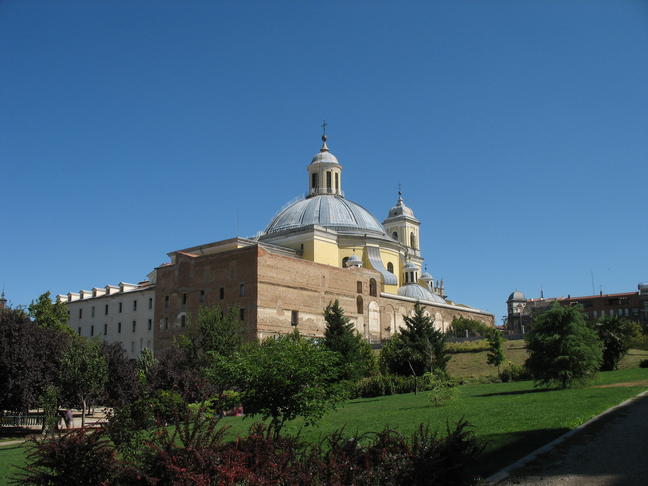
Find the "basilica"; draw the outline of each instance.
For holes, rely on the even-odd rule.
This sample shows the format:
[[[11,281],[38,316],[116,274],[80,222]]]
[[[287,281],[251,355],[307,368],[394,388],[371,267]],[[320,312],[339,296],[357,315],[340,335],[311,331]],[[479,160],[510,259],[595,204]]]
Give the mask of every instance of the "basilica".
[[[263,231],[253,238],[233,238],[169,252],[169,261],[152,270],[145,281],[135,284],[122,283],[59,295],[70,311],[69,325],[81,335],[98,336],[109,342],[121,341],[133,359],[145,348],[152,348],[156,354],[171,346],[175,337],[185,332],[191,315],[196,316],[201,306],[218,306],[225,311],[235,305],[249,332],[261,339],[298,329],[301,334],[313,337],[323,336],[325,325],[323,311],[328,304],[337,299],[359,333],[370,342],[378,344],[388,339],[402,326],[418,300],[424,305],[436,328],[445,331],[455,317],[467,317],[494,326],[493,314],[453,302],[447,297],[442,279],[437,281],[424,269],[419,236],[420,223],[404,202],[401,193],[382,224],[364,208],[346,198],[342,188],[342,165],[329,150],[325,134],[322,147],[306,167],[308,175],[305,195],[278,213]]]

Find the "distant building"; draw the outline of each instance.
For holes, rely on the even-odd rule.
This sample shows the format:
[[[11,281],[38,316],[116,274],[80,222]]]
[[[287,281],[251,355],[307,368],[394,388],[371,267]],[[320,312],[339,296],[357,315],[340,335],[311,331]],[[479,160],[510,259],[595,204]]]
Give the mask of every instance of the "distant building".
[[[149,274],[149,280],[136,284],[121,283],[117,286],[109,285],[99,288],[95,287],[91,290],[82,290],[77,293],[71,292],[66,295],[58,295],[57,300],[65,303],[68,310],[69,318],[67,324],[80,335],[90,338],[97,337],[109,343],[121,342],[126,350],[130,359],[135,359],[145,347],[153,349],[154,337],[155,289],[156,271]]]
[[[510,295],[507,301],[508,317],[509,330],[516,335],[529,329],[534,317],[545,312],[556,301],[562,305],[573,306],[578,304],[582,305],[585,318],[589,320],[595,320],[603,316],[616,316],[623,317],[640,324],[645,328],[648,326],[648,282],[638,284],[638,292],[632,292],[609,294],[602,294],[589,296],[575,297],[567,296],[567,297],[528,299],[522,293],[517,290]]]
[[[0,298],[0,308],[5,308],[7,303],[7,299],[5,297],[4,287]]]

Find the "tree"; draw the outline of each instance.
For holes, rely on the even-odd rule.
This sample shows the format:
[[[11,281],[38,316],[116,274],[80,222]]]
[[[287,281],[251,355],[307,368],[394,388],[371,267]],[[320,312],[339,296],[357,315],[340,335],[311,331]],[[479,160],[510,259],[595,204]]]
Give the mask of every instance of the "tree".
[[[326,348],[340,355],[340,378],[346,380],[356,380],[370,373],[375,366],[375,359],[371,347],[355,330],[354,326],[345,315],[337,299],[333,302],[328,304],[324,311],[324,316],[326,323],[325,336],[323,343]]]
[[[39,297],[37,302],[32,301],[28,308],[29,314],[35,321],[38,327],[64,332],[71,335],[76,334],[72,328],[67,325],[69,317],[68,310],[63,302],[52,302],[50,296],[50,292],[48,291]]]
[[[339,380],[338,355],[330,351],[320,344],[304,338],[296,331],[292,334],[267,338],[257,345],[248,347],[244,361],[240,369],[239,383],[246,414],[252,416],[260,414],[264,420],[272,417],[271,426],[275,437],[279,437],[280,432],[286,420],[292,420],[299,416],[303,417],[307,426],[315,424],[329,409],[335,409],[335,405],[345,397],[343,387],[335,382]]]
[[[480,321],[464,317],[460,317],[458,318],[454,318],[446,333],[451,336],[460,337],[464,337],[467,331],[469,336],[475,336],[478,334],[485,336],[487,332],[492,328]]]
[[[617,316],[603,316],[596,321],[598,330],[598,335],[603,345],[602,363],[600,369],[602,371],[612,371],[617,369],[619,361],[628,353],[630,340],[635,336],[635,326],[631,322],[624,318]]]
[[[60,380],[62,391],[67,401],[75,406],[81,405],[82,413],[82,428],[85,428],[85,417],[87,406],[92,400],[96,399],[103,390],[108,377],[108,365],[104,356],[101,351],[101,343],[97,339],[89,340],[81,336],[76,336],[61,359],[61,367]]]
[[[501,365],[505,360],[505,355],[503,351],[502,344],[502,332],[496,329],[490,329],[487,331],[485,336],[490,346],[490,351],[487,356],[487,363],[496,366],[499,374]]]
[[[602,343],[598,338],[593,326],[583,319],[582,306],[567,307],[554,302],[550,309],[534,319],[532,330],[525,335],[526,346],[529,356],[525,364],[536,380],[536,386],[557,384],[564,388],[577,384],[585,383],[593,378],[602,361]]]
[[[39,396],[45,395],[48,386],[54,384],[58,377],[59,362],[67,346],[68,336],[51,330],[38,328],[21,309],[0,308],[0,410],[8,410],[16,412],[24,412],[39,405]]]
[[[413,316],[405,318],[406,328],[401,329],[392,339],[387,349],[383,348],[385,355],[380,358],[386,370],[401,375],[411,375],[420,376],[427,372],[433,372],[437,371],[445,373],[450,356],[446,352],[445,336],[439,330],[435,329],[430,316],[425,314],[425,308],[418,301],[415,303]]]
[[[138,377],[138,372],[134,362],[129,359],[127,352],[120,341],[110,344],[103,340],[101,347],[101,352],[107,364],[107,380],[104,387],[104,395],[107,402],[114,406],[123,406],[132,401],[138,399],[141,395],[141,389]]]

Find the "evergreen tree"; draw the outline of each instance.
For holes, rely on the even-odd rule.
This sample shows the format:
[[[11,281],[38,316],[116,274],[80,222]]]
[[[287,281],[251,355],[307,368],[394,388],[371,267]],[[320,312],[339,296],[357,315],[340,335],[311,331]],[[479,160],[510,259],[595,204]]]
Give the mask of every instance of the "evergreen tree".
[[[375,366],[375,359],[370,345],[355,331],[354,326],[345,315],[337,299],[333,303],[329,302],[323,314],[326,322],[325,337],[323,343],[328,350],[336,352],[340,355],[340,378],[348,380],[356,380],[369,373]]]
[[[447,364],[450,358],[446,351],[445,337],[442,332],[434,328],[433,323],[429,315],[425,315],[425,308],[418,301],[415,303],[413,316],[405,318],[406,328],[402,329],[392,340],[385,353],[381,358],[384,365],[391,372],[402,375],[414,374],[418,377],[426,372],[447,372]]]
[[[505,360],[505,356],[502,345],[502,332],[496,329],[490,329],[485,335],[488,342],[490,346],[490,351],[487,356],[487,363],[496,366],[498,369],[498,374],[499,374],[501,365]]]
[[[624,318],[617,316],[603,316],[597,320],[598,331],[598,335],[603,345],[603,358],[600,371],[612,371],[617,369],[619,361],[628,353],[630,340],[632,339],[634,329],[630,321]]]
[[[551,308],[546,312],[536,317],[531,331],[525,335],[526,347],[530,355],[524,363],[536,380],[536,386],[543,385],[559,384],[563,389],[575,384],[584,383],[592,379],[599,368],[602,361],[602,342],[598,339],[594,326],[583,319],[582,306],[567,307],[554,302]]]

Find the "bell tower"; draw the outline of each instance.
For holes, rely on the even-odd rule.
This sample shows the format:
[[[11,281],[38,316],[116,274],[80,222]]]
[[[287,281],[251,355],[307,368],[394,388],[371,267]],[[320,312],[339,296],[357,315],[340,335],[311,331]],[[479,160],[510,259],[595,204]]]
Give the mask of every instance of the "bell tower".
[[[326,122],[323,123],[324,133],[322,137],[323,145],[319,153],[312,159],[311,163],[307,168],[309,175],[309,189],[307,198],[319,195],[332,195],[344,197],[344,194],[341,188],[341,175],[342,167],[335,156],[330,153],[326,143],[327,139],[325,132]]]

